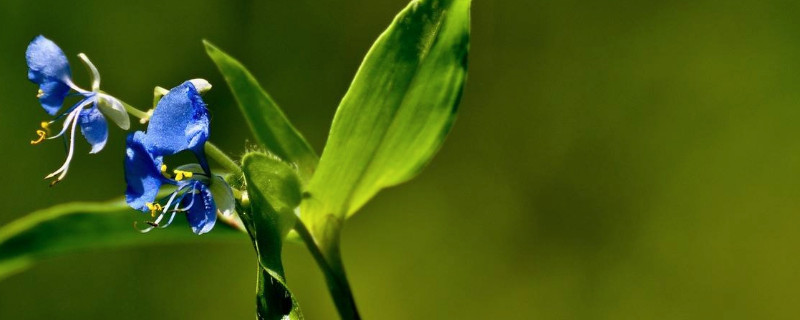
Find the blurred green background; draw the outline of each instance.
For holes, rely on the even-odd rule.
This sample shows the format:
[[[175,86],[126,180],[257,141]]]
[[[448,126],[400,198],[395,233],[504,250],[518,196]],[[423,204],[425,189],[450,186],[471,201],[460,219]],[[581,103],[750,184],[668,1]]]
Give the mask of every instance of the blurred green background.
[[[474,1],[469,78],[457,123],[439,155],[415,181],[382,192],[353,218],[344,231],[343,254],[360,310],[365,319],[794,319],[800,311],[800,218],[800,141],[796,138],[800,129],[800,3],[793,1]],[[247,64],[317,150],[322,150],[331,118],[366,50],[406,0],[336,1],[43,1],[1,0],[0,5],[0,177],[1,225],[33,210],[72,200],[106,200],[123,194],[122,158],[125,133],[113,128],[105,152],[90,157],[82,144],[66,181],[51,189],[41,178],[62,164],[65,152],[58,142],[31,146],[39,121],[47,119],[35,100],[36,86],[26,80],[24,50],[34,35],[43,34],[57,42],[70,57],[77,83],[87,85],[87,77],[75,54],[85,52],[102,72],[103,89],[135,105],[149,105],[154,85],[172,87],[189,78],[206,77],[216,88],[205,96],[213,115],[212,141],[238,156],[252,140],[226,86],[199,42],[205,37]],[[253,319],[255,266],[253,250],[244,238],[239,243],[175,245],[89,252],[47,260],[0,283],[0,319]],[[288,245],[285,250],[288,280],[309,319],[336,319],[320,273],[302,245]]]

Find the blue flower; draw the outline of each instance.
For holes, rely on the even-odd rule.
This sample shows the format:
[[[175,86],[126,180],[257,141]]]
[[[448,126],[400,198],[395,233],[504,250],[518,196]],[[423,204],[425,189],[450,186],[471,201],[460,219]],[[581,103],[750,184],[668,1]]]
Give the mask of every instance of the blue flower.
[[[125,162],[126,200],[129,206],[143,212],[150,212],[154,220],[149,222],[150,227],[143,230],[145,232],[157,227],[162,228],[169,225],[177,213],[185,213],[194,233],[201,234],[208,232],[212,229],[216,221],[217,212],[228,215],[234,212],[234,200],[231,188],[222,177],[211,173],[203,152],[203,146],[208,138],[209,127],[208,112],[195,86],[190,80],[169,91],[158,103],[151,118],[146,132],[138,131],[128,136]],[[186,150],[193,151],[199,163],[180,166],[170,173],[164,163],[164,157],[173,155]],[[157,201],[159,191],[165,186],[173,186],[169,195]]]
[[[209,116],[207,108],[195,86],[200,80],[194,80],[185,82],[169,91],[158,103],[150,119],[144,142],[154,154],[165,156],[173,155],[185,150],[189,150],[196,154],[203,168],[208,169],[203,149],[209,135]]]
[[[28,79],[39,85],[37,96],[42,106],[47,113],[56,117],[51,121],[41,122],[42,129],[37,130],[38,139],[30,142],[35,145],[46,139],[52,139],[60,137],[69,131],[69,147],[66,160],[60,168],[46,177],[48,179],[58,175],[52,183],[58,182],[66,176],[74,151],[74,142],[76,126],[80,126],[82,134],[91,146],[91,153],[96,153],[102,150],[106,143],[108,135],[108,127],[105,117],[109,117],[122,129],[127,130],[130,125],[128,113],[122,103],[117,99],[99,90],[100,78],[99,73],[87,56],[81,53],[78,56],[91,72],[92,80],[91,90],[85,90],[74,84],[71,78],[71,71],[69,63],[64,53],[54,42],[40,35],[33,39],[26,50],[26,57],[28,68]],[[59,114],[66,98],[72,89],[81,99],[76,103]],[[60,119],[64,119],[62,128],[58,134],[48,137],[51,125]]]

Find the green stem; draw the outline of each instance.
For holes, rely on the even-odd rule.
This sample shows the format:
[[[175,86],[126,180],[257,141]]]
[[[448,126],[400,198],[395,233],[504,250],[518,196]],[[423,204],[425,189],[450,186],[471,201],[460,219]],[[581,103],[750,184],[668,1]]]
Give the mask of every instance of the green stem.
[[[344,320],[360,320],[361,318],[356,307],[354,298],[348,282],[338,248],[338,225],[332,226],[329,230],[334,232],[328,234],[331,236],[326,243],[330,243],[323,252],[319,247],[317,242],[303,223],[299,219],[295,225],[294,229],[299,235],[307,246],[313,257],[323,272],[331,294],[340,317]]]
[[[127,112],[135,117],[139,118],[140,119],[144,119],[149,118],[150,115],[146,112],[140,110],[124,102],[125,101],[117,100],[121,102]]]
[[[230,173],[237,176],[242,174],[242,170],[240,166],[231,158],[221,150],[215,145],[210,142],[206,142],[204,149],[207,156],[212,159]]]

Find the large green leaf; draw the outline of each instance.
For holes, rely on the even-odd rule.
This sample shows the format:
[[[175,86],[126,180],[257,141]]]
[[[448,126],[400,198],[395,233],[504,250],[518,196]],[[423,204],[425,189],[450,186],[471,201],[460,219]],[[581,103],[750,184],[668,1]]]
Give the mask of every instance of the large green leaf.
[[[306,181],[310,178],[318,162],[318,156],[304,138],[292,125],[278,106],[261,86],[249,71],[239,62],[207,41],[204,41],[207,53],[217,66],[228,84],[242,112],[257,140],[271,152],[277,155],[286,161],[296,164],[299,169],[300,178]]]
[[[142,213],[132,210],[122,200],[102,203],[72,203],[60,205],[34,212],[22,218],[0,228],[0,279],[26,268],[36,261],[47,257],[101,248],[112,248],[141,245],[186,242],[232,240],[245,240],[244,234],[220,222],[210,233],[199,236],[192,233],[185,219],[176,218],[174,224],[167,228],[153,230],[145,235],[139,232],[133,227],[133,221],[140,220]]]
[[[407,181],[417,174],[440,147],[453,122],[466,75],[469,40],[469,0],[422,0],[411,2],[396,18],[370,49],[341,103],[335,116],[327,143],[318,167],[307,189],[311,197],[303,203],[302,219],[311,225],[321,225],[332,218],[342,219],[352,214],[381,189]],[[322,233],[312,226],[312,233]]]
[[[301,202],[301,183],[293,168],[275,157],[261,153],[249,153],[243,158],[242,167],[246,182],[250,205],[243,210],[243,220],[252,239],[258,256],[259,268],[258,276],[257,309],[259,319],[283,319],[286,315],[291,319],[301,319],[302,315],[297,302],[287,287],[281,257],[283,240],[296,221],[295,210]]]

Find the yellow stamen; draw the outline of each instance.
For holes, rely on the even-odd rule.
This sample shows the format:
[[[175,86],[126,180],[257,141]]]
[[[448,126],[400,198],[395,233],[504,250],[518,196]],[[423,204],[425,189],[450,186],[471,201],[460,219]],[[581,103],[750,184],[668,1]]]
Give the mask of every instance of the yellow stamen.
[[[167,171],[167,165],[163,164],[162,164],[160,169],[163,176],[167,178],[171,178],[171,176]]]
[[[46,138],[47,132],[43,130],[37,130],[36,132],[38,136],[39,137],[35,140],[32,140],[31,143],[33,145],[37,144],[41,142]]]
[[[192,177],[193,176],[193,172],[181,170],[175,170],[172,172],[174,172],[176,176],[175,180],[180,181],[186,178],[187,179]]]
[[[40,89],[39,89],[36,96],[37,98],[41,98],[44,94],[44,92]]]
[[[155,217],[157,212],[161,211],[163,208],[160,204],[156,203],[146,203],[147,208],[151,211],[151,217]]]
[[[48,133],[46,134],[50,134],[50,130],[49,126],[50,122],[44,121],[42,121],[40,125],[41,125],[42,129],[43,129]]]

